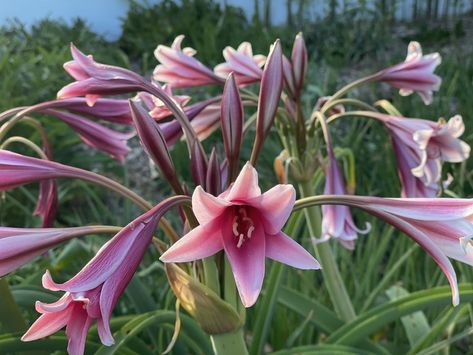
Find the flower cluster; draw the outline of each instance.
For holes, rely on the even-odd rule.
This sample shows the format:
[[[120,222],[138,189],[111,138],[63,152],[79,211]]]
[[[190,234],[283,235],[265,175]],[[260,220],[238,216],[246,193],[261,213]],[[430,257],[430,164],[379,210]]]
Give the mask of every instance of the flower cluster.
[[[18,228],[0,227],[0,276],[4,276],[63,242],[84,235],[117,232],[75,276],[63,283],[55,283],[48,270],[43,277],[43,286],[48,290],[65,292],[59,300],[51,304],[37,302],[36,309],[41,315],[21,339],[30,341],[49,336],[66,326],[69,354],[83,354],[88,330],[95,321],[100,339],[107,347],[115,342],[109,324],[114,307],[142,261],[159,223],[170,241],[154,239],[176,297],[191,315],[195,315],[197,300],[203,297],[215,301],[215,309],[223,310],[217,332],[230,332],[228,324],[243,324],[242,309],[256,303],[263,287],[266,257],[299,269],[321,269],[334,303],[346,292],[337,274],[331,263],[321,264],[301,245],[312,239],[316,252],[324,254],[318,245],[334,239],[352,251],[359,234],[367,234],[371,228],[359,229],[350,208],[358,208],[383,220],[409,236],[430,254],[446,275],[453,291],[453,303],[458,305],[459,295],[455,272],[449,258],[473,265],[473,248],[471,244],[473,207],[472,200],[440,198],[442,163],[460,163],[469,157],[470,146],[458,138],[464,133],[464,124],[460,115],[437,121],[404,117],[393,109],[382,111],[366,103],[344,97],[352,88],[366,83],[383,82],[400,89],[401,96],[416,91],[428,105],[432,100],[432,92],[439,90],[441,79],[433,73],[440,60],[438,53],[423,56],[419,43],[411,42],[405,61],[349,84],[330,96],[310,98],[313,110],[308,116],[302,103],[309,57],[303,37],[300,32],[295,38],[290,57],[284,55],[279,39],[270,47],[268,55],[254,54],[250,42],[241,43],[237,49],[226,47],[223,51],[224,62],[212,69],[199,62],[192,47],[181,48],[185,36],[178,36],[170,46],[159,45],[154,53],[158,63],[150,80],[124,68],[99,63],[72,45],[72,60],[63,66],[75,81],[58,91],[57,99],[26,107],[10,109],[1,114],[0,141],[18,123],[37,113],[54,117],[64,122],[78,134],[84,143],[123,162],[128,152],[127,141],[136,135],[150,159],[175,194],[158,203],[150,203],[117,182],[96,173],[55,162],[46,136],[42,137],[42,148],[27,139],[19,140],[38,154],[39,159],[4,150],[7,139],[0,150],[0,191],[39,181],[41,187],[35,212],[43,217],[43,228]],[[354,195],[354,184],[348,187],[330,131],[336,119],[349,116],[371,117],[384,125],[391,140],[400,180],[401,198],[386,198]],[[133,201],[145,211],[123,228],[100,226],[53,228],[58,207],[57,178],[81,179],[107,187]],[[263,193],[259,187],[257,165],[270,132],[278,132],[283,151],[275,160],[275,169],[280,182]],[[283,231],[293,210],[307,207],[306,221],[313,238],[307,234],[298,241]],[[174,164],[172,147],[182,139],[188,148],[191,177],[184,179]],[[181,87],[220,86],[222,94],[194,102],[192,97],[178,92]],[[165,212],[179,205],[182,225],[178,228],[162,218]],[[204,141],[216,130],[220,131],[223,149]],[[251,156],[244,156],[243,142],[254,137]],[[319,196],[313,196],[323,176],[326,186]],[[296,202],[296,190],[289,180],[301,187],[301,199]],[[105,125],[98,120],[125,127],[126,132]],[[245,113],[255,107],[254,120],[245,118]],[[130,95],[129,99],[105,97],[118,94]],[[209,329],[208,320],[202,325],[202,316],[196,317],[204,329]],[[364,111],[348,110],[351,106],[362,107]],[[44,132],[39,118],[34,124]],[[264,177],[264,184],[271,185],[271,180]],[[322,215],[321,223],[316,222],[320,211]]]

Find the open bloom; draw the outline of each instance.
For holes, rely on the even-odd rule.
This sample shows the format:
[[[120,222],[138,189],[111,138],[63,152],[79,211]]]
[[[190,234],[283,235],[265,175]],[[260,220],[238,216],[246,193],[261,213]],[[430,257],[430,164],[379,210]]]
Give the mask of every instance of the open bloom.
[[[238,85],[247,85],[261,80],[262,74],[262,68],[267,58],[263,55],[253,55],[251,43],[247,42],[242,42],[236,50],[228,45],[223,51],[223,55],[226,61],[227,62],[217,65],[214,69],[214,71],[217,75],[226,79],[229,74],[233,72],[236,81]]]
[[[170,47],[159,45],[154,52],[156,58],[161,64],[155,68],[153,75],[154,80],[167,83],[173,87],[180,87],[199,86],[211,84],[223,84],[224,80],[216,75],[199,61],[192,56],[197,52],[189,47],[181,48],[181,44],[184,38],[184,35],[178,35]]]
[[[65,86],[57,94],[58,98],[62,99],[80,96],[85,96],[88,104],[92,106],[101,95],[111,95],[139,91],[150,84],[137,74],[123,68],[99,63],[95,62],[92,57],[84,54],[71,44],[71,52],[74,59],[64,64],[65,69],[76,81]]]
[[[426,105],[432,103],[432,92],[439,90],[441,83],[441,78],[433,73],[435,69],[441,62],[441,58],[439,53],[434,53],[423,56],[421,47],[418,42],[409,42],[407,57],[404,62],[385,69],[374,75],[372,79],[386,82],[395,87],[400,89],[400,94],[404,96],[409,95],[415,90],[423,100]]]
[[[473,199],[427,198],[415,198],[402,199],[348,196],[343,198],[352,206],[358,207],[384,220],[408,235],[428,252],[446,275],[452,289],[453,304],[457,305],[459,301],[457,281],[455,272],[448,258],[451,258],[473,266],[473,247],[471,239],[473,235]]]
[[[354,249],[356,239],[358,233],[367,234],[370,229],[369,223],[364,230],[357,228],[353,220],[349,207],[341,205],[322,205],[322,236],[321,240],[315,239],[315,242],[321,242],[329,240],[332,237],[338,240],[346,248],[350,250]],[[325,172],[325,185],[324,194],[329,195],[345,195],[346,191],[344,181],[331,146],[328,149],[328,163]]]
[[[436,194],[441,174],[441,166],[443,161],[450,162],[460,162],[468,158],[470,153],[470,146],[459,139],[464,131],[464,124],[460,115],[453,116],[447,123],[442,119],[437,122],[427,120],[406,118],[376,113],[370,113],[371,116],[384,122],[390,133],[398,162],[399,175],[403,184],[402,197],[431,197]]]
[[[128,100],[122,99],[98,98],[92,107],[87,104],[87,100],[82,97],[70,97],[72,98],[51,101],[47,103],[40,104],[40,106],[47,108],[54,108],[65,109],[71,112],[84,115],[90,116],[114,123],[125,124],[131,124],[132,120]]]
[[[149,113],[151,117],[158,121],[168,117],[172,115],[172,113],[169,109],[164,102],[152,95],[146,92],[140,92],[137,96],[146,106],[150,110]],[[178,104],[183,107],[190,101],[191,97],[184,95],[173,95],[171,87],[168,85],[163,85],[162,90]]]
[[[113,308],[134,274],[151,240],[158,221],[166,210],[183,200],[183,196],[176,196],[162,202],[144,214],[138,217],[125,227],[101,248],[93,259],[76,275],[65,283],[58,284],[53,281],[48,270],[43,277],[43,287],[53,291],[63,291],[67,292],[57,302],[50,304],[36,302],[36,310],[42,314],[39,318],[22,337],[22,341],[31,341],[51,335],[65,326],[68,339],[68,352],[72,355],[83,355],[87,331],[96,319],[99,336],[104,345],[112,345],[114,341],[109,326],[109,322]]]
[[[123,133],[111,129],[91,120],[70,112],[51,109],[41,110],[46,114],[59,118],[77,132],[85,144],[109,154],[119,160],[124,162],[125,156],[129,151],[129,147],[127,145],[127,140],[134,136],[134,132]]]
[[[61,243],[75,237],[103,231],[107,231],[107,227],[97,226],[86,226],[82,227],[62,228],[20,228],[0,227],[0,278],[30,261],[34,258],[43,254],[48,250]]]
[[[292,239],[281,231],[291,212],[295,199],[295,191],[292,185],[278,185],[263,194],[258,185],[258,176],[256,171],[248,162],[243,168],[233,185],[217,197],[205,192],[200,186],[196,188],[192,197],[193,210],[200,225],[185,235],[167,250],[160,258],[163,262],[186,262],[204,258],[212,255],[223,249],[229,259],[241,300],[245,307],[249,307],[254,304],[261,290],[264,276],[266,256],[270,258],[301,269],[316,269],[320,267],[317,261],[304,249]]]

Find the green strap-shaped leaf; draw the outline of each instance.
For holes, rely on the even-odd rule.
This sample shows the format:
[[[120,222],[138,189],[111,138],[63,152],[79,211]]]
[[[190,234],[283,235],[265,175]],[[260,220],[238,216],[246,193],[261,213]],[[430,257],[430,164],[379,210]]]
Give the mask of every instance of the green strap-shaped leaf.
[[[427,335],[431,329],[427,319],[425,315],[422,311],[417,311],[403,317],[401,317],[401,321],[405,330],[409,343],[411,347],[420,339]],[[395,285],[390,287],[386,292],[390,300],[396,300],[409,295],[409,292],[403,288]]]
[[[136,316],[124,325],[114,334],[115,344],[109,347],[103,346],[96,352],[96,355],[109,355],[121,353],[126,344],[133,340],[141,332],[157,324],[167,327],[174,327],[175,319],[175,312],[171,311],[160,310]],[[182,329],[179,338],[185,342],[191,352],[197,354],[204,354],[211,353],[211,348],[209,340],[194,320],[187,316],[181,314]]]
[[[357,348],[350,347],[336,344],[320,344],[318,345],[313,345],[297,347],[291,349],[287,349],[275,352],[271,355],[372,355],[377,354],[372,352],[361,350]]]
[[[370,311],[364,313],[360,315],[354,320],[346,324],[335,331],[326,339],[326,343],[333,343],[349,345],[355,344],[368,336],[386,324],[402,317],[416,311],[435,306],[439,306],[451,304],[451,289],[447,286],[443,286],[413,293],[409,295],[374,308]],[[473,284],[461,284],[459,288],[462,302],[473,301]]]

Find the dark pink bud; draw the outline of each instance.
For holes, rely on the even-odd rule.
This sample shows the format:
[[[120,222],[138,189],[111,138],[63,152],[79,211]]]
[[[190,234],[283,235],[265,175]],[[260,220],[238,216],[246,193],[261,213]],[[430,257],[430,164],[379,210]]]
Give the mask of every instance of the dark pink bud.
[[[238,171],[238,160],[241,146],[243,131],[243,124],[244,120],[243,111],[243,107],[237,86],[233,74],[230,74],[227,79],[224,89],[221,106],[221,113],[220,117],[222,128],[222,133],[225,151],[230,166],[231,174],[230,178],[235,177]]]
[[[139,138],[148,155],[159,169],[161,173],[168,181],[176,192],[182,193],[182,189],[177,179],[173,162],[168,150],[165,138],[158,125],[151,117],[146,110],[133,100],[130,100],[130,106],[132,115]]]
[[[282,90],[283,84],[282,52],[279,39],[273,45],[268,56],[263,72],[260,89],[258,105],[256,129],[256,137],[252,153],[251,162],[255,164],[264,141],[271,128],[275,118]]]
[[[215,148],[213,148],[209,159],[207,173],[206,182],[207,192],[215,196],[219,195],[221,191],[221,185],[222,187],[221,181],[220,164],[216,153]]]
[[[307,69],[308,56],[306,46],[301,31],[296,36],[294,42],[292,50],[292,66],[294,78],[294,82],[297,94],[299,94],[303,86],[304,79]]]
[[[202,186],[203,189],[206,190],[207,164],[207,159],[199,145],[195,142],[193,143],[191,154],[191,171],[194,182],[196,186]]]
[[[294,99],[296,96],[296,89],[292,65],[285,55],[283,55],[283,74],[285,86],[289,96]]]

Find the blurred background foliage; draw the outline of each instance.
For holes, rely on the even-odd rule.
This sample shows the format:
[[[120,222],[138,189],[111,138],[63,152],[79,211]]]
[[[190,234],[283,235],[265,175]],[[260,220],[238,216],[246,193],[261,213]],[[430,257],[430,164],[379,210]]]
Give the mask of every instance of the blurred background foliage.
[[[448,118],[459,112],[463,116],[467,127],[463,139],[473,145],[473,15],[455,11],[456,1],[441,2],[433,0],[412,2],[412,17],[402,20],[395,18],[397,1],[379,0],[370,8],[364,0],[349,2],[333,0],[326,2],[324,16],[314,22],[304,16],[308,0],[286,1],[289,10],[286,24],[272,25],[269,16],[271,0],[255,1],[255,16],[247,19],[242,9],[208,0],[166,0],[153,5],[131,0],[129,14],[123,20],[123,34],[117,42],[108,42],[90,30],[82,18],[69,25],[45,19],[28,30],[18,21],[0,28],[0,110],[36,103],[54,98],[57,91],[71,80],[61,66],[70,59],[69,43],[74,42],[84,53],[92,53],[97,61],[131,68],[149,76],[157,63],[152,52],[158,44],[170,45],[177,34],[186,34],[185,45],[195,48],[199,59],[210,67],[223,61],[221,51],[227,45],[235,47],[243,41],[251,41],[255,53],[265,54],[276,37],[280,37],[288,55],[297,31],[303,31],[310,57],[304,104],[308,113],[319,96],[329,95],[342,84],[404,59],[408,41],[419,40],[426,53],[440,51],[444,60],[437,72],[443,79],[443,83],[431,106],[424,106],[418,97],[402,98],[396,91],[380,85],[364,87],[352,94],[369,101],[383,97],[393,102],[404,115],[429,119]],[[411,292],[446,284],[445,278],[433,261],[408,238],[385,225],[355,211],[356,220],[360,226],[369,220],[373,225],[372,233],[358,240],[356,250],[350,253],[334,243],[338,262],[357,310],[365,310],[387,301],[390,297],[386,290],[399,285]],[[353,154],[356,160],[357,194],[399,196],[399,185],[393,155],[386,133],[380,123],[356,118],[335,122],[332,128],[337,145]],[[135,175],[150,177],[148,159],[134,157],[122,165],[101,154],[84,147],[76,135],[54,118],[41,117],[46,123],[56,161],[103,172],[146,194],[154,203],[168,191],[159,180],[139,180]],[[50,268],[59,282],[73,275],[98,250],[105,237],[87,237],[51,251],[47,256],[8,277],[29,321],[36,318],[32,305],[37,298],[48,300],[48,293],[40,290],[40,278],[45,268]],[[121,199],[99,188],[77,181],[61,181],[58,226],[71,226],[94,223],[125,225],[138,211]],[[116,315],[144,312],[159,308],[174,309],[173,298],[155,253],[150,253],[116,310]],[[313,320],[319,315],[295,310],[300,302],[290,310],[286,304],[277,304],[266,350],[276,350],[292,346],[315,343],[327,335]],[[30,216],[36,202],[37,186],[29,186],[1,195],[0,219],[1,225],[30,227],[39,225],[38,219]],[[320,273],[284,269],[283,284],[299,291],[301,295],[330,306]],[[472,324],[469,319],[470,305],[466,304],[452,316],[449,307],[428,310],[426,315],[431,327],[440,320],[447,322],[440,332],[422,346],[427,347],[451,334],[447,317],[455,320],[456,328],[463,329]],[[472,162],[445,166],[445,173],[450,172],[456,177],[447,194],[467,197],[473,193]],[[411,344],[405,322],[398,321],[378,331],[373,337],[404,353]],[[263,187],[267,188],[275,183],[271,161],[279,152],[279,143],[274,138],[268,141],[260,167]],[[164,349],[172,334],[172,327],[159,330],[159,345],[145,332],[141,338],[160,352]],[[181,143],[172,152],[181,175],[188,176],[187,151]],[[473,281],[473,270],[465,265],[456,263],[460,281]],[[298,223],[296,237],[310,249],[306,227]],[[454,353],[463,353],[472,343],[464,339],[453,346]],[[14,133],[39,138],[23,127],[19,127]],[[244,147],[242,156],[249,157],[251,137]],[[249,330],[255,323],[251,309],[248,315]],[[218,142],[218,134],[205,144]],[[175,353],[183,350],[179,341]]]

